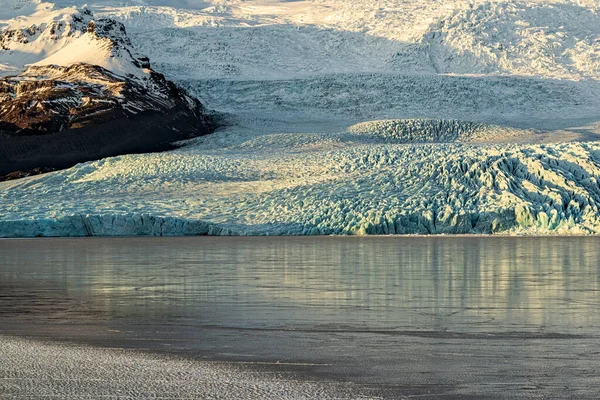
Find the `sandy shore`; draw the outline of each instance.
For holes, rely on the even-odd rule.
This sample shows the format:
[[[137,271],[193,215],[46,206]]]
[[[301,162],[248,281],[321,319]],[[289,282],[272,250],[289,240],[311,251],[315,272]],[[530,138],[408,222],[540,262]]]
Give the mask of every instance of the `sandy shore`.
[[[0,399],[28,398],[91,399],[109,398],[128,399],[258,399],[361,399],[374,398],[359,393],[355,385],[326,381],[301,380],[293,375],[219,362],[199,361],[154,354],[128,349],[96,348],[79,345],[39,341],[0,335]]]

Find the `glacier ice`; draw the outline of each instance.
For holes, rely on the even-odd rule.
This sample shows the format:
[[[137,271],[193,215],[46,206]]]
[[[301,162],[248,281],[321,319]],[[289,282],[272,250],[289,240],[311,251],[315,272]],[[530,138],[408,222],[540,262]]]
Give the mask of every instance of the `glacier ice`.
[[[462,143],[420,144],[368,143],[342,132],[337,135],[324,133],[322,142],[314,139],[306,143],[289,145],[294,136],[302,141],[303,134],[268,135],[274,143],[279,137],[284,141],[274,152],[271,146],[233,146],[227,149],[209,150],[195,145],[167,153],[123,156],[82,164],[65,171],[0,183],[0,236],[175,235],[199,235],[434,234],[551,233],[594,234],[600,232],[600,143],[512,144],[466,144]]]
[[[349,132],[362,135],[366,138],[377,138],[392,143],[416,143],[479,142],[489,143],[493,141],[506,142],[515,142],[521,140],[531,140],[536,133],[531,130],[524,130],[465,121],[451,120],[419,119],[407,119],[403,120],[394,120],[372,121],[356,124],[348,128]]]

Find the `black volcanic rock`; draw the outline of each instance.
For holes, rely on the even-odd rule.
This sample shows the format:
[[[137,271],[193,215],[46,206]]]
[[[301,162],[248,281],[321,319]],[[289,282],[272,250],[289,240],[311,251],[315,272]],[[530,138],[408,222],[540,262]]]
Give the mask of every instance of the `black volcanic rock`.
[[[158,73],[150,72],[145,79],[130,79],[122,77],[100,67],[82,64],[67,67],[51,66],[31,67],[17,77],[0,79],[0,132],[5,136],[13,137],[37,135],[46,135],[105,123],[122,118],[131,118],[145,112],[150,111],[172,115],[188,116],[198,118],[198,129],[181,136],[188,138],[207,132],[211,124],[199,101],[189,96],[181,89]]]
[[[158,73],[151,70],[149,60],[134,54],[122,23],[104,19],[87,21],[77,16],[75,22],[87,23],[83,39],[106,53],[106,60],[118,62],[118,66],[126,65],[125,71],[116,72],[88,63],[77,63],[65,66],[51,65],[32,65],[19,75],[0,79],[0,178],[12,173],[11,177],[25,175],[31,172],[68,167],[80,162],[123,154],[166,150],[174,147],[174,142],[210,133],[214,128],[210,118],[199,101]],[[16,31],[3,37],[14,41],[26,38],[27,32]],[[84,13],[85,18],[91,18],[91,14]],[[80,31],[84,26],[76,26]]]

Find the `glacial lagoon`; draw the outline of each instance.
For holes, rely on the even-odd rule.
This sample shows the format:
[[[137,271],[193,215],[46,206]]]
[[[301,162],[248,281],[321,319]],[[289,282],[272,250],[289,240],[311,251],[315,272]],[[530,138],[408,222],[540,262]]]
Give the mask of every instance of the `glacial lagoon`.
[[[389,398],[405,395],[470,396],[490,397],[512,395],[525,396],[593,398],[600,383],[597,360],[600,343],[600,238],[587,237],[295,237],[229,238],[193,237],[187,238],[109,238],[0,240],[0,338],[22,338],[39,342],[53,341],[104,348],[121,348],[187,358],[247,365],[300,374],[306,380],[346,381]]]

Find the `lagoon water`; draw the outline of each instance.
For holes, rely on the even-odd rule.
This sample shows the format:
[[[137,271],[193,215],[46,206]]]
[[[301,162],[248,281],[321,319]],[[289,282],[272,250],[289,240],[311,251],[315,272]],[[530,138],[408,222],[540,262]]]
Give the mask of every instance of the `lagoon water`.
[[[10,240],[0,241],[0,335],[29,338],[40,341],[57,340],[106,348],[128,348],[200,359],[266,366],[284,371],[292,369],[306,377],[348,382],[381,391],[383,396],[413,395],[497,397],[514,396],[594,398],[600,387],[600,239],[575,237],[406,237],[202,238],[111,238]]]

